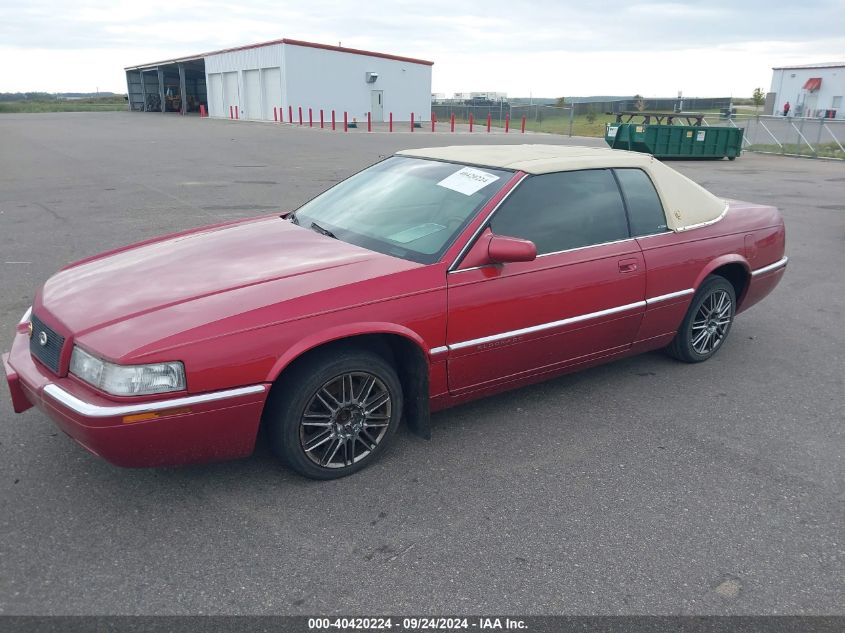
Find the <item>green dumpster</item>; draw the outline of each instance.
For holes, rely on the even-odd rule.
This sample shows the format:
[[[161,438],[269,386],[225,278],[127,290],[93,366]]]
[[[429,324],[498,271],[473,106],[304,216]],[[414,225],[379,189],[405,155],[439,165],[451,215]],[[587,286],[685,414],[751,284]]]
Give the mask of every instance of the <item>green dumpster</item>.
[[[607,124],[605,138],[610,148],[649,153],[660,159],[720,159],[726,157],[733,161],[740,154],[744,129],[731,127],[710,127],[702,125],[704,115],[688,113],[623,112],[617,114],[616,122]],[[675,122],[679,119],[687,124]]]

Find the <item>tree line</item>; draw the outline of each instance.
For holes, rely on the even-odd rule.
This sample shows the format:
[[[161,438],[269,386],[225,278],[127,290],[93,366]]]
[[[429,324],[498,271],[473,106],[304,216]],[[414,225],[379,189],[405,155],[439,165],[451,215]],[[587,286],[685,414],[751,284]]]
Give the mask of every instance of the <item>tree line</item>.
[[[51,101],[66,98],[81,98],[110,97],[115,95],[115,93],[109,92],[92,92],[84,93],[80,92],[66,93],[57,93],[39,92],[0,92],[0,101]]]

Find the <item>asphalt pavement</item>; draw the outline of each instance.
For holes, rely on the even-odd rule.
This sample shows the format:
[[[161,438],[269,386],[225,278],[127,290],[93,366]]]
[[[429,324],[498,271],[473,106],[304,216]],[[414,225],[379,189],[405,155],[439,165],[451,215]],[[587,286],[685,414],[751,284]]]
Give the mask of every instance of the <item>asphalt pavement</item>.
[[[841,614],[845,613],[843,521],[845,366],[845,163],[747,154],[734,162],[676,162],[671,165],[721,196],[778,205],[787,219],[789,268],[772,296],[739,317],[724,348],[709,363],[686,365],[654,352],[435,414],[431,442],[403,432],[381,461],[351,478],[322,483],[304,480],[283,469],[262,445],[250,459],[167,470],[120,470],[84,452],[35,409],[15,416],[4,383],[0,389],[0,614],[485,614]],[[602,145],[600,140],[537,135],[341,132],[153,114],[84,113],[0,116],[0,349],[8,349],[15,326],[39,284],[68,262],[159,233],[292,208],[344,177],[401,148],[464,143],[540,142]]]

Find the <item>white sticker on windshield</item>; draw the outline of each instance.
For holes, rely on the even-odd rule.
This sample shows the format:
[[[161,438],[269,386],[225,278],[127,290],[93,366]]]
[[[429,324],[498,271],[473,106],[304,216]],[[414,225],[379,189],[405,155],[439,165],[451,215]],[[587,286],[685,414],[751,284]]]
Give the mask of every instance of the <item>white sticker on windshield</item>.
[[[465,167],[437,183],[437,185],[463,194],[468,196],[475,193],[489,184],[499,179],[498,176],[470,167]]]

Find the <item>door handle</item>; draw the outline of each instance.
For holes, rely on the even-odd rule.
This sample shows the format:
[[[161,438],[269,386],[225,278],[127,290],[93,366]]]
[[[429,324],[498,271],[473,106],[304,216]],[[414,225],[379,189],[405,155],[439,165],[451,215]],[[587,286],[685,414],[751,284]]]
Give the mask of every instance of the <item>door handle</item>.
[[[618,265],[619,271],[623,273],[633,272],[638,269],[638,261],[635,259],[626,259],[624,260],[619,260]]]

